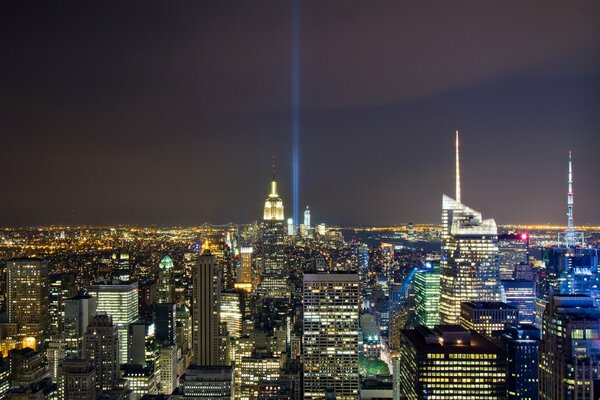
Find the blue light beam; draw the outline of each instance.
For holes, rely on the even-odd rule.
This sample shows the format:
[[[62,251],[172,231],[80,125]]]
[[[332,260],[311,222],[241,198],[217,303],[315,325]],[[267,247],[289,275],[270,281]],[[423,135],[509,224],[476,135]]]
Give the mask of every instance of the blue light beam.
[[[292,111],[292,175],[293,197],[293,219],[296,226],[300,225],[298,212],[299,208],[299,186],[300,164],[300,121],[299,117],[300,97],[300,41],[299,0],[292,0],[291,12],[292,24],[291,23],[292,33],[291,75],[292,81],[291,95]]]

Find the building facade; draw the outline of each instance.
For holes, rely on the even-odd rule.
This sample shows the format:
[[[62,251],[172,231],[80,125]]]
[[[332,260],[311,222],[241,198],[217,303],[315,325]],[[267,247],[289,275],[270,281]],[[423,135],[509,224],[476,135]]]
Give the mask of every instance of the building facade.
[[[397,368],[397,378],[399,398],[405,400],[446,399],[464,400],[479,399],[505,399],[506,385],[506,375],[505,356],[503,350],[484,337],[474,332],[470,332],[459,326],[453,325],[440,325],[433,330],[421,325],[415,329],[403,330]]]
[[[303,287],[303,300],[304,304],[303,331],[304,387],[304,399],[322,399],[327,388],[333,388],[337,400],[357,399],[359,387],[358,362],[359,297],[359,275],[350,273],[332,273],[328,274],[304,274]]]

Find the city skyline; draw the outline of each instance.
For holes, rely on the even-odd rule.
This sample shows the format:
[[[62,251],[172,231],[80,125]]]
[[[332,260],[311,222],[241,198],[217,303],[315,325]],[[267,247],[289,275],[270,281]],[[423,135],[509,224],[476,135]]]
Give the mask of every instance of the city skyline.
[[[375,5],[299,3],[299,210],[310,204],[313,220],[330,224],[394,224],[410,222],[437,223],[440,193],[452,191],[453,130],[461,129],[464,195],[474,207],[502,223],[564,223],[565,167],[566,153],[573,151],[576,174],[576,225],[600,224],[593,205],[599,193],[594,177],[599,164],[593,150],[599,147],[597,107],[600,103],[599,4],[583,2],[577,6],[558,2],[518,4],[462,2],[456,5],[431,6],[400,3]],[[106,4],[77,3],[28,7],[27,3],[10,4],[2,30],[9,39],[3,46],[1,110],[5,154],[0,163],[0,175],[8,194],[0,199],[0,221],[9,226],[64,224],[198,225],[204,223],[249,222],[260,219],[260,204],[268,189],[271,157],[277,154],[279,189],[291,217],[294,199],[292,194],[291,3],[281,1],[257,10],[248,5],[146,4],[142,10],[133,3],[116,8]]]

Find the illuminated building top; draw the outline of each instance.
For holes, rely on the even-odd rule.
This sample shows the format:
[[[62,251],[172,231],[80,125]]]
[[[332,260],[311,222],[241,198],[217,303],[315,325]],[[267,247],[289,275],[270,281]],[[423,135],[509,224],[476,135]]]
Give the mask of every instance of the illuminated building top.
[[[163,257],[163,258],[159,264],[160,269],[173,269],[174,264],[173,261],[170,256],[167,255]]]
[[[277,183],[275,177],[275,165],[273,161],[273,173],[271,185],[271,191],[267,198],[265,202],[264,213],[264,221],[284,221],[284,213],[283,202],[281,198],[277,192]]]

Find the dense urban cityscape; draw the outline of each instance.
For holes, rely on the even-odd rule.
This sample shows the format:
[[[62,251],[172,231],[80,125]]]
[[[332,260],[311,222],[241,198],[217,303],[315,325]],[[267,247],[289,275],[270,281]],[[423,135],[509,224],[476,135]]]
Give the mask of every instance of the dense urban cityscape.
[[[600,184],[600,0],[477,1],[239,0],[7,1],[0,12],[0,183],[0,400],[600,400]]]
[[[394,227],[340,227],[311,222],[310,206],[306,206],[302,223],[286,217],[286,201],[279,196],[275,166],[260,222],[237,225],[161,228],[119,227],[53,227],[3,229],[1,236],[0,347],[0,398],[18,399],[403,399],[593,399],[600,394],[600,275],[598,271],[599,226],[577,230],[574,221],[573,163],[570,151],[566,159],[567,226],[498,226],[461,202],[459,135],[456,131],[455,196],[442,195],[441,225],[406,224]]]

